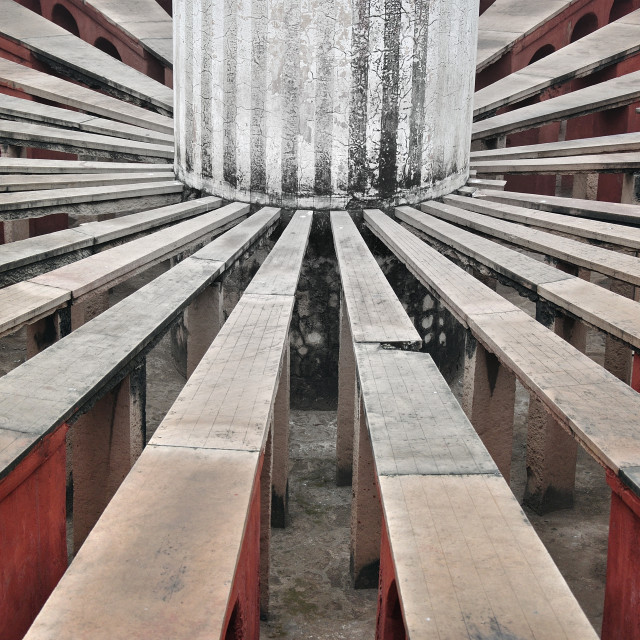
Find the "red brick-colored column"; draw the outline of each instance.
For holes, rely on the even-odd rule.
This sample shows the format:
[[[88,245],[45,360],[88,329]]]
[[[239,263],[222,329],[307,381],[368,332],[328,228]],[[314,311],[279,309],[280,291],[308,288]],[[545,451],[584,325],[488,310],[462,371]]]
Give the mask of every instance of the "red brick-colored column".
[[[612,490],[605,597],[602,634],[602,640],[637,640],[640,636],[640,498],[621,482],[618,477],[608,470],[607,481]]]
[[[19,640],[26,632],[66,569],[67,564],[65,492],[65,437],[68,429],[67,425],[63,425],[42,440],[0,483],[0,639],[5,640]]]
[[[260,502],[261,484],[258,479],[254,484],[250,510],[248,517],[241,550],[230,596],[222,638],[227,639],[245,638],[250,639],[259,637],[260,618],[260,607],[259,603],[260,591],[259,574],[260,570],[260,551],[261,509]],[[261,471],[259,467],[256,478],[261,479]]]
[[[633,356],[632,375],[631,385],[634,390],[640,392],[640,354],[636,351]]]
[[[400,640],[407,637],[398,592],[395,571],[386,526],[382,526],[380,556],[380,574],[378,594],[378,602],[376,632],[376,640]]]

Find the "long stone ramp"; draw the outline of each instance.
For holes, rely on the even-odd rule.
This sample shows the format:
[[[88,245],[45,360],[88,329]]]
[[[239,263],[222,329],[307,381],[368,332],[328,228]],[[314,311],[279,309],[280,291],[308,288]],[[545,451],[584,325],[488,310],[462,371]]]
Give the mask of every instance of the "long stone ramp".
[[[31,357],[61,336],[61,325],[66,324],[67,332],[88,320],[87,308],[108,307],[108,292],[110,288],[157,264],[176,256],[185,257],[229,228],[249,213],[249,206],[241,203],[232,203],[214,211],[203,214],[165,229],[98,253],[25,281],[0,290],[0,336],[13,333],[27,324],[27,356]],[[94,303],[100,298],[100,304]]]
[[[173,159],[173,145],[163,144],[155,142],[144,142],[112,136],[65,129],[45,125],[19,122],[8,120],[0,120],[0,143],[22,148],[38,148],[74,154],[87,158],[103,158],[125,162],[167,163]]]
[[[596,636],[494,463],[428,354],[407,351],[422,342],[347,212],[332,212],[332,226],[343,287],[343,317],[349,331],[342,336],[354,350],[356,412],[351,414],[350,428],[353,433],[353,477],[351,566],[355,587],[379,587],[377,638],[392,640],[401,637],[483,637],[497,626],[505,636],[524,638],[548,637],[585,638]],[[366,307],[376,310],[373,323],[359,311]],[[374,320],[383,316],[395,340]],[[375,288],[377,295],[371,296],[371,282],[385,282]],[[518,584],[529,584],[526,599]]]
[[[107,220],[84,223],[77,227],[2,245],[0,247],[0,287],[10,285],[70,263],[112,246],[124,243],[148,233],[218,208],[222,205],[222,199],[214,197],[205,197]]]
[[[603,638],[616,638],[634,625],[628,621],[635,611],[636,585],[627,568],[640,566],[640,557],[632,535],[624,534],[638,526],[637,515],[640,511],[640,439],[634,426],[640,407],[640,395],[532,318],[455,265],[381,212],[366,210],[364,219],[370,228],[447,308],[467,331],[464,371],[464,408],[502,473],[507,477],[510,469],[515,383],[515,377],[537,398],[547,419],[529,423],[528,443],[537,446],[537,477],[544,487],[555,483],[554,492],[571,491],[574,479],[564,460],[574,457],[575,439],[607,471],[607,480],[612,489],[612,505],[603,632]],[[545,452],[555,452],[550,458]]]
[[[351,484],[353,458],[353,420],[358,408],[356,404],[356,374],[353,344],[370,342],[387,344],[416,349],[421,345],[420,336],[404,313],[401,305],[347,212],[334,210],[331,214],[331,224],[341,280],[339,378],[336,452],[337,452],[336,477],[339,486]],[[355,583],[359,582],[358,569],[355,573]]]
[[[4,94],[0,94],[0,114],[4,119],[35,124],[55,126],[95,134],[105,135],[132,140],[151,143],[172,145],[174,139],[172,134],[164,133],[140,126],[128,124],[112,119],[97,117],[91,114],[39,103],[35,101]]]
[[[472,140],[484,140],[542,126],[553,122],[626,106],[635,102],[640,98],[640,70],[598,84],[503,113],[474,123],[472,131]]]
[[[173,136],[173,121],[170,117],[152,112],[146,109],[64,79],[47,74],[6,59],[0,59],[0,85],[16,91],[47,100],[59,105],[63,105],[120,122],[156,131]]]
[[[145,438],[144,403],[146,353],[190,305],[210,296],[220,278],[250,247],[278,224],[279,210],[267,208],[255,214],[161,276],[0,379],[0,518],[11,523],[0,549],[5,596],[1,603],[0,634],[3,638],[20,639],[66,568],[67,550],[65,528],[65,437],[71,424],[74,483],[74,542],[78,548],[142,450]],[[57,382],[60,370],[65,374],[64,394]],[[210,318],[200,329],[210,335],[213,324]],[[25,528],[37,534],[24,539]],[[37,491],[43,500],[32,500]]]
[[[628,255],[543,231],[539,229],[522,225],[466,210],[455,206],[424,203],[421,207],[426,212],[465,228],[506,241],[510,244],[534,251],[583,268],[588,269],[636,286],[640,286],[640,260],[633,255]]]
[[[640,226],[640,209],[637,205],[624,203],[615,203],[578,198],[572,198],[516,192],[506,192],[482,189],[477,191],[472,195],[476,198],[524,207],[536,210],[553,212],[609,222]]]
[[[291,274],[299,273],[311,224],[311,212],[297,212],[257,275],[257,279],[241,298],[134,467],[115,496],[31,628],[25,638],[55,638],[89,634],[92,638],[135,637],[207,638],[258,637],[259,613],[268,607],[268,557],[270,521],[271,473],[284,463],[276,444],[280,430],[288,428],[288,415],[280,414],[280,404],[289,405],[286,391],[289,325],[293,310],[297,277]],[[273,288],[274,280],[286,260],[289,267],[287,281]]]

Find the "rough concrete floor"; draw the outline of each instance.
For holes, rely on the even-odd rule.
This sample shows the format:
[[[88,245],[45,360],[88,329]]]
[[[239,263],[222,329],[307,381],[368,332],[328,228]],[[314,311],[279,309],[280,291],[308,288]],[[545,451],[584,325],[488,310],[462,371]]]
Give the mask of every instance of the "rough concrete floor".
[[[272,529],[271,550],[271,595],[269,620],[261,625],[261,638],[288,638],[292,640],[345,640],[374,637],[377,595],[376,590],[353,590],[349,575],[349,535],[351,488],[335,486],[335,450],[336,412],[293,411],[291,415],[290,521],[287,529]]]

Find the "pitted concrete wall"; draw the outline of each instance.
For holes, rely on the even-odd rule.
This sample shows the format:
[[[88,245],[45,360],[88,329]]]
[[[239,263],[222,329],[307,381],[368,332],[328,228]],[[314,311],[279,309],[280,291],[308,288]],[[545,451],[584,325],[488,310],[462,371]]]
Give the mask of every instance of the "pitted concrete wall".
[[[195,188],[231,199],[290,207],[335,208],[413,203],[451,191],[467,181],[478,13],[476,0],[180,0],[174,11],[175,82],[176,166],[179,178]]]

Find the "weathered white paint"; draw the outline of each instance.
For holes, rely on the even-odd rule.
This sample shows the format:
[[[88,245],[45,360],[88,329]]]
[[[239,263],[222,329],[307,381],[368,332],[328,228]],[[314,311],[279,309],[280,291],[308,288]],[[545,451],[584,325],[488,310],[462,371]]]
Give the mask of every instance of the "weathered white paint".
[[[452,191],[466,182],[468,171],[478,9],[476,0],[179,0],[174,9],[175,74],[176,170],[181,180],[194,187],[230,199],[301,208],[337,208],[414,203]]]

